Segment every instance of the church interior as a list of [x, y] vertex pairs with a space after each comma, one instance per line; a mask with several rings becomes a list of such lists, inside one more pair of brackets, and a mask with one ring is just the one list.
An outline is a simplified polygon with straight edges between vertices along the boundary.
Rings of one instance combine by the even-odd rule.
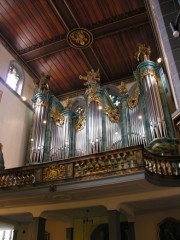
[[180, 88], [180, 0], [136, 0], [130, 1], [102, 0], [0, 0], [0, 175], [0, 240], [153, 240], [180, 240]]

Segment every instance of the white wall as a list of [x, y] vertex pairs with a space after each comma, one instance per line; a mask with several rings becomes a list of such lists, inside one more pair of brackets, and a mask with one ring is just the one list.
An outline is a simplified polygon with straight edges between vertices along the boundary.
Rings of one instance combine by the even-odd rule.
[[144, 213], [136, 215], [135, 222], [135, 227], [136, 239], [139, 240], [159, 240], [159, 229], [158, 224], [167, 218], [174, 218], [178, 220], [180, 220], [180, 212], [178, 208], [173, 208], [175, 209], [166, 209], [159, 211], [153, 211], [148, 213]]
[[[6, 85], [0, 82], [0, 91], [3, 92], [0, 103], [0, 141], [3, 145], [3, 151], [5, 163], [5, 167], [8, 168], [23, 166], [25, 162], [26, 152], [27, 145], [29, 136], [29, 132], [32, 119], [32, 111], [22, 102], [21, 98], [12, 93]], [[8, 69], [10, 61], [14, 59], [8, 51], [3, 47], [0, 42], [0, 50], [1, 54], [0, 59], [0, 76], [4, 81], [6, 78]], [[26, 71], [24, 71], [25, 75], [25, 81], [23, 89], [22, 96], [26, 96], [28, 104], [30, 103], [33, 96], [33, 81]]]

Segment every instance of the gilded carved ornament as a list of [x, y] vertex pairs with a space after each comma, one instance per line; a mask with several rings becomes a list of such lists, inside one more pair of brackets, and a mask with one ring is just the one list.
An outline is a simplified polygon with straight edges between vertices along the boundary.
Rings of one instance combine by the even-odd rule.
[[139, 43], [138, 46], [138, 50], [135, 54], [135, 56], [134, 56], [137, 61], [140, 62], [151, 60], [149, 58], [151, 51], [150, 47], [145, 45], [146, 44], [143, 44]]
[[104, 108], [104, 111], [107, 116], [108, 116], [110, 121], [114, 123], [118, 123], [120, 119], [120, 114], [118, 109], [117, 108], [113, 109], [108, 105], [106, 104]]
[[86, 92], [87, 94], [91, 95], [95, 95], [96, 93], [96, 89], [94, 88], [88, 88]]
[[67, 109], [71, 109], [72, 105], [72, 100], [68, 97], [66, 100], [66, 101], [65, 105], [66, 103], [65, 108]]
[[76, 49], [86, 48], [90, 46], [92, 44], [93, 40], [93, 36], [91, 32], [86, 29], [80, 28], [74, 28], [76, 29], [72, 29], [67, 35], [67, 41], [70, 46]]
[[65, 177], [65, 167], [62, 165], [54, 165], [47, 167], [43, 169], [43, 181], [49, 181], [53, 180], [64, 179]]
[[86, 81], [84, 84], [86, 86], [88, 85], [89, 86], [97, 84], [99, 84], [100, 80], [100, 74], [99, 69], [96, 71], [94, 71], [94, 69], [89, 70], [91, 71], [86, 71], [86, 74], [88, 75], [83, 75], [85, 76], [81, 75], [80, 74], [79, 79], [82, 79]]
[[139, 98], [140, 92], [139, 88], [137, 85], [136, 88], [133, 94], [131, 95], [133, 96], [128, 96], [127, 100], [128, 106], [130, 109], [133, 109], [137, 106]]
[[86, 113], [85, 110], [81, 117], [76, 120], [75, 125], [75, 129], [76, 131], [80, 131], [84, 128], [86, 119]]
[[54, 120], [57, 126], [62, 126], [64, 123], [65, 119], [64, 114], [59, 112], [57, 109], [53, 108], [51, 111], [50, 115]]
[[128, 91], [127, 90], [126, 86], [124, 82], [121, 82], [120, 87], [119, 85], [119, 90], [121, 95], [126, 95]]
[[160, 78], [158, 77], [156, 72], [152, 69], [145, 69], [144, 71], [140, 73], [140, 79], [143, 79], [145, 76], [150, 75], [152, 76], [157, 80]]
[[102, 106], [102, 101], [101, 96], [97, 95], [92, 95], [88, 96], [88, 105], [89, 107], [90, 103], [94, 101], [98, 103], [98, 107]]
[[36, 108], [42, 105], [45, 106], [46, 110], [48, 109], [48, 104], [46, 100], [45, 99], [41, 99], [39, 97], [34, 106]]

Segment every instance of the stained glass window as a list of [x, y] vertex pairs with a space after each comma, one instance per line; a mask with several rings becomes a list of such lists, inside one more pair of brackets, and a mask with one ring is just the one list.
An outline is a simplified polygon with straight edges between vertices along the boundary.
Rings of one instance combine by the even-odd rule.
[[14, 60], [10, 62], [9, 68], [7, 76], [6, 83], [15, 91], [20, 95], [21, 95], [22, 87], [23, 86], [24, 76], [23, 71], [21, 67], [17, 62], [17, 61]]
[[17, 90], [18, 82], [20, 78], [19, 77], [18, 70], [12, 65], [11, 65], [9, 70], [6, 82], [12, 89], [16, 91]]
[[113, 103], [117, 108], [120, 103], [120, 97], [118, 96], [109, 95]]

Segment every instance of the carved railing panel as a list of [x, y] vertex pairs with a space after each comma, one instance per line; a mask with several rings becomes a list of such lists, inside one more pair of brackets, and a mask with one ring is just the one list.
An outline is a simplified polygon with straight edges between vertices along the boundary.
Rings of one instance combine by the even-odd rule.
[[73, 181], [77, 179], [79, 181], [87, 179], [98, 179], [114, 175], [118, 175], [122, 176], [126, 174], [130, 174], [138, 171], [143, 169], [143, 146], [138, 146], [136, 147], [132, 147], [116, 150], [86, 156], [64, 160], [46, 163], [11, 169], [7, 169], [0, 173], [0, 188], [2, 189], [32, 185], [41, 184], [53, 181], [61, 182], [66, 181], [67, 182]]
[[156, 185], [163, 186], [170, 186], [174, 187], [176, 186], [180, 186], [180, 156], [164, 156], [156, 155], [151, 153], [146, 150], [144, 150], [144, 154], [143, 155], [144, 159], [145, 173], [145, 179], [151, 183]]
[[179, 175], [180, 177], [180, 156], [161, 156], [153, 154], [145, 150], [144, 151], [144, 155], [145, 169], [150, 172], [153, 173], [160, 175], [173, 176], [171, 175], [177, 176]]

